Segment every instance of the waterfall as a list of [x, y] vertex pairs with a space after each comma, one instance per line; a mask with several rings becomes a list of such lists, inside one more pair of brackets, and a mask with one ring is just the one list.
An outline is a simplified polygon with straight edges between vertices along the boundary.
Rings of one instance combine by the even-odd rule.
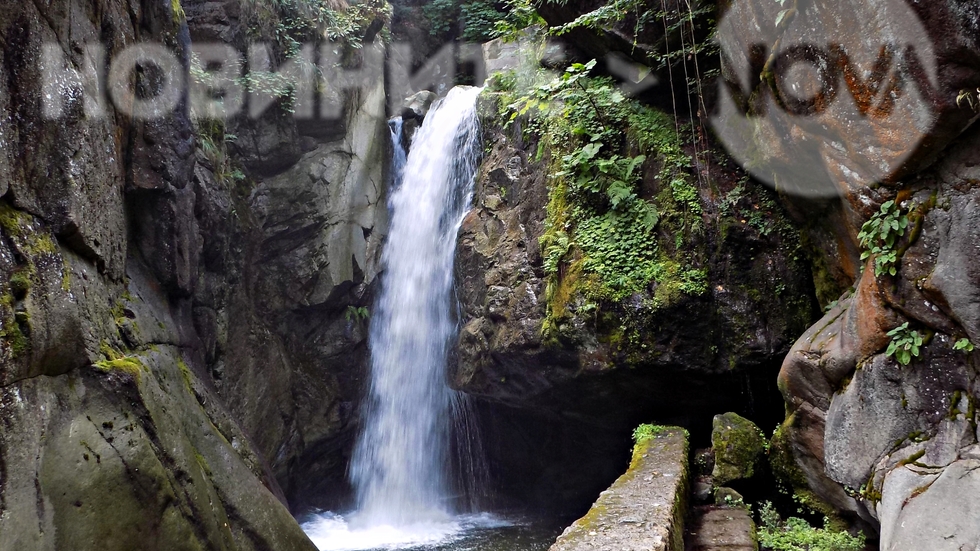
[[[364, 424], [352, 457], [350, 473], [357, 501], [356, 522], [363, 526], [399, 526], [444, 520], [454, 515], [455, 485], [450, 473], [452, 429], [467, 424], [461, 396], [448, 387], [446, 371], [449, 350], [457, 329], [452, 314], [453, 266], [457, 232], [469, 205], [481, 145], [475, 103], [480, 89], [462, 87], [454, 89], [430, 110], [416, 136], [403, 168], [393, 167], [393, 191], [390, 197], [391, 223], [382, 258], [384, 270], [380, 293], [371, 314], [369, 341], [371, 361], [370, 383], [364, 407]], [[401, 120], [392, 122], [396, 166], [401, 145]], [[473, 444], [465, 434], [462, 449]]]
[[390, 190], [395, 190], [399, 187], [404, 169], [407, 159], [407, 153], [404, 145], [402, 141], [403, 121], [402, 117], [395, 117], [389, 121], [389, 127], [393, 149], [392, 157]]

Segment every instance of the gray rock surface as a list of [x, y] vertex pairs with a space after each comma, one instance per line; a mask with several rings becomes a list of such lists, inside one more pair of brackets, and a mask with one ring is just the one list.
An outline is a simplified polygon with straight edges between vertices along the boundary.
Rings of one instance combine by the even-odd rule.
[[565, 530], [549, 551], [682, 551], [684, 547], [684, 521], [688, 488], [688, 443], [686, 431], [673, 427], [668, 427], [636, 446], [629, 469], [608, 490], [604, 491], [588, 513]]
[[[161, 42], [186, 62], [190, 37], [244, 44], [240, 2], [183, 1], [191, 29], [168, 2], [144, 4], [57, 2], [0, 6], [3, 75], [0, 84], [0, 180], [0, 518], [0, 549], [314, 549], [289, 512], [280, 480], [297, 504], [309, 497], [343, 494], [343, 466], [365, 354], [365, 326], [345, 320], [346, 307], [368, 305], [384, 226], [387, 147], [383, 87], [350, 97], [346, 119], [334, 125], [322, 154], [344, 159], [328, 177], [278, 184], [279, 195], [261, 205], [252, 203], [257, 176], [282, 172], [300, 158], [295, 120], [274, 109], [268, 119], [225, 127], [239, 135], [233, 142], [216, 137], [221, 156], [195, 147], [195, 129], [183, 108], [159, 121], [132, 120], [108, 103], [106, 117], [85, 117], [77, 100], [67, 101], [61, 119], [41, 117], [41, 43], [57, 44], [74, 67], [82, 66], [83, 44], [104, 42], [111, 57], [133, 42]], [[299, 205], [326, 208], [329, 220], [307, 210], [294, 220], [296, 233], [265, 222]], [[282, 273], [295, 249], [322, 250], [321, 265]], [[330, 284], [302, 291], [322, 266]], [[315, 205], [303, 195], [322, 194]]]
[[[977, 441], [975, 404], [980, 396], [973, 352], [954, 350], [954, 343], [961, 338], [972, 338], [974, 299], [980, 292], [972, 261], [978, 191], [975, 178], [980, 132], [975, 127], [965, 132], [932, 168], [912, 179], [898, 196], [911, 218], [911, 229], [901, 243], [898, 275], [875, 277], [870, 259], [854, 288], [799, 340], [784, 362], [779, 382], [790, 413], [782, 431], [797, 468], [783, 471], [832, 508], [863, 520], [871, 531], [881, 530], [881, 549], [971, 550], [980, 545], [980, 537], [966, 518], [976, 519], [978, 502], [968, 465]], [[892, 339], [887, 332], [905, 323], [926, 338], [920, 354], [904, 367], [884, 353]]]
[[214, 394], [186, 367], [176, 346], [164, 345], [126, 356], [129, 367], [84, 367], [58, 377], [38, 376], [0, 389], [0, 414], [5, 422], [0, 438], [0, 458], [5, 466], [3, 482], [3, 514], [0, 518], [0, 547], [7, 549], [147, 550], [222, 549], [258, 550], [275, 549], [316, 551], [274, 493], [263, 482], [262, 461], [250, 450], [247, 438], [221, 407]]
[[711, 507], [695, 510], [692, 515], [692, 520], [687, 531], [685, 551], [758, 551], [758, 544], [756, 538], [756, 527], [748, 510], [738, 507]]

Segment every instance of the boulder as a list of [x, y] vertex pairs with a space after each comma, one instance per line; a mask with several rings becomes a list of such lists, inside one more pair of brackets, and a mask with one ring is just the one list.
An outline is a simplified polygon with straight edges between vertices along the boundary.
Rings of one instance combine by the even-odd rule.
[[[964, 474], [977, 442], [975, 404], [980, 395], [971, 351], [955, 349], [955, 342], [972, 338], [972, 297], [979, 293], [971, 262], [962, 248], [975, 232], [975, 213], [970, 208], [980, 193], [975, 184], [979, 133], [974, 127], [958, 139], [933, 168], [912, 179], [897, 197], [912, 223], [901, 243], [896, 276], [876, 275], [870, 258], [853, 290], [840, 298], [820, 321], [804, 334], [785, 360], [778, 381], [787, 403], [788, 416], [772, 446], [775, 471], [797, 488], [802, 488], [809, 504], [839, 512], [881, 534], [881, 549], [934, 549], [942, 551], [976, 547], [980, 538], [972, 528], [952, 521], [974, 513], [978, 502], [967, 474], [959, 486], [938, 483]], [[908, 365], [902, 365], [886, 353], [892, 338], [887, 332], [906, 323], [926, 341]]]
[[423, 90], [413, 94], [405, 99], [402, 104], [401, 111], [401, 115], [403, 119], [424, 119], [432, 103], [437, 99], [437, 95], [433, 92], [427, 90]]
[[714, 416], [711, 436], [712, 448], [714, 452], [714, 465], [712, 473], [715, 483], [720, 486], [732, 481], [751, 478], [755, 473], [756, 464], [766, 447], [766, 440], [761, 430], [749, 420], [734, 413], [727, 413]]

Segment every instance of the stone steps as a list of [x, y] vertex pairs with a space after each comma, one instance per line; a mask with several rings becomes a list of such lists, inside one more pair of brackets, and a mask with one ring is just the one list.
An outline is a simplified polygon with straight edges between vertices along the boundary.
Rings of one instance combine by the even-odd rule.
[[685, 551], [759, 551], [755, 536], [755, 525], [748, 511], [742, 508], [707, 506], [693, 509], [690, 525], [685, 538]]

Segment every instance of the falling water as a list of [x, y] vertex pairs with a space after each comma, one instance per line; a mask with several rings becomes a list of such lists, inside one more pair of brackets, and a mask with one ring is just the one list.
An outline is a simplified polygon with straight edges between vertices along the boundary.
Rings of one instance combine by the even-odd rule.
[[395, 117], [389, 121], [389, 127], [393, 149], [391, 171], [391, 181], [390, 190], [396, 190], [400, 185], [402, 176], [407, 159], [407, 153], [402, 140], [403, 127], [404, 123], [402, 117]]
[[478, 88], [456, 88], [430, 110], [414, 139], [399, 182], [390, 197], [391, 223], [383, 255], [384, 279], [370, 324], [371, 380], [365, 410], [365, 423], [352, 459], [351, 477], [356, 493], [358, 511], [355, 522], [363, 526], [400, 526], [448, 520], [453, 515], [453, 485], [449, 475], [451, 431], [455, 397], [446, 380], [447, 353], [456, 327], [450, 310], [456, 234], [470, 201], [477, 158], [480, 152], [478, 124], [475, 107]]

